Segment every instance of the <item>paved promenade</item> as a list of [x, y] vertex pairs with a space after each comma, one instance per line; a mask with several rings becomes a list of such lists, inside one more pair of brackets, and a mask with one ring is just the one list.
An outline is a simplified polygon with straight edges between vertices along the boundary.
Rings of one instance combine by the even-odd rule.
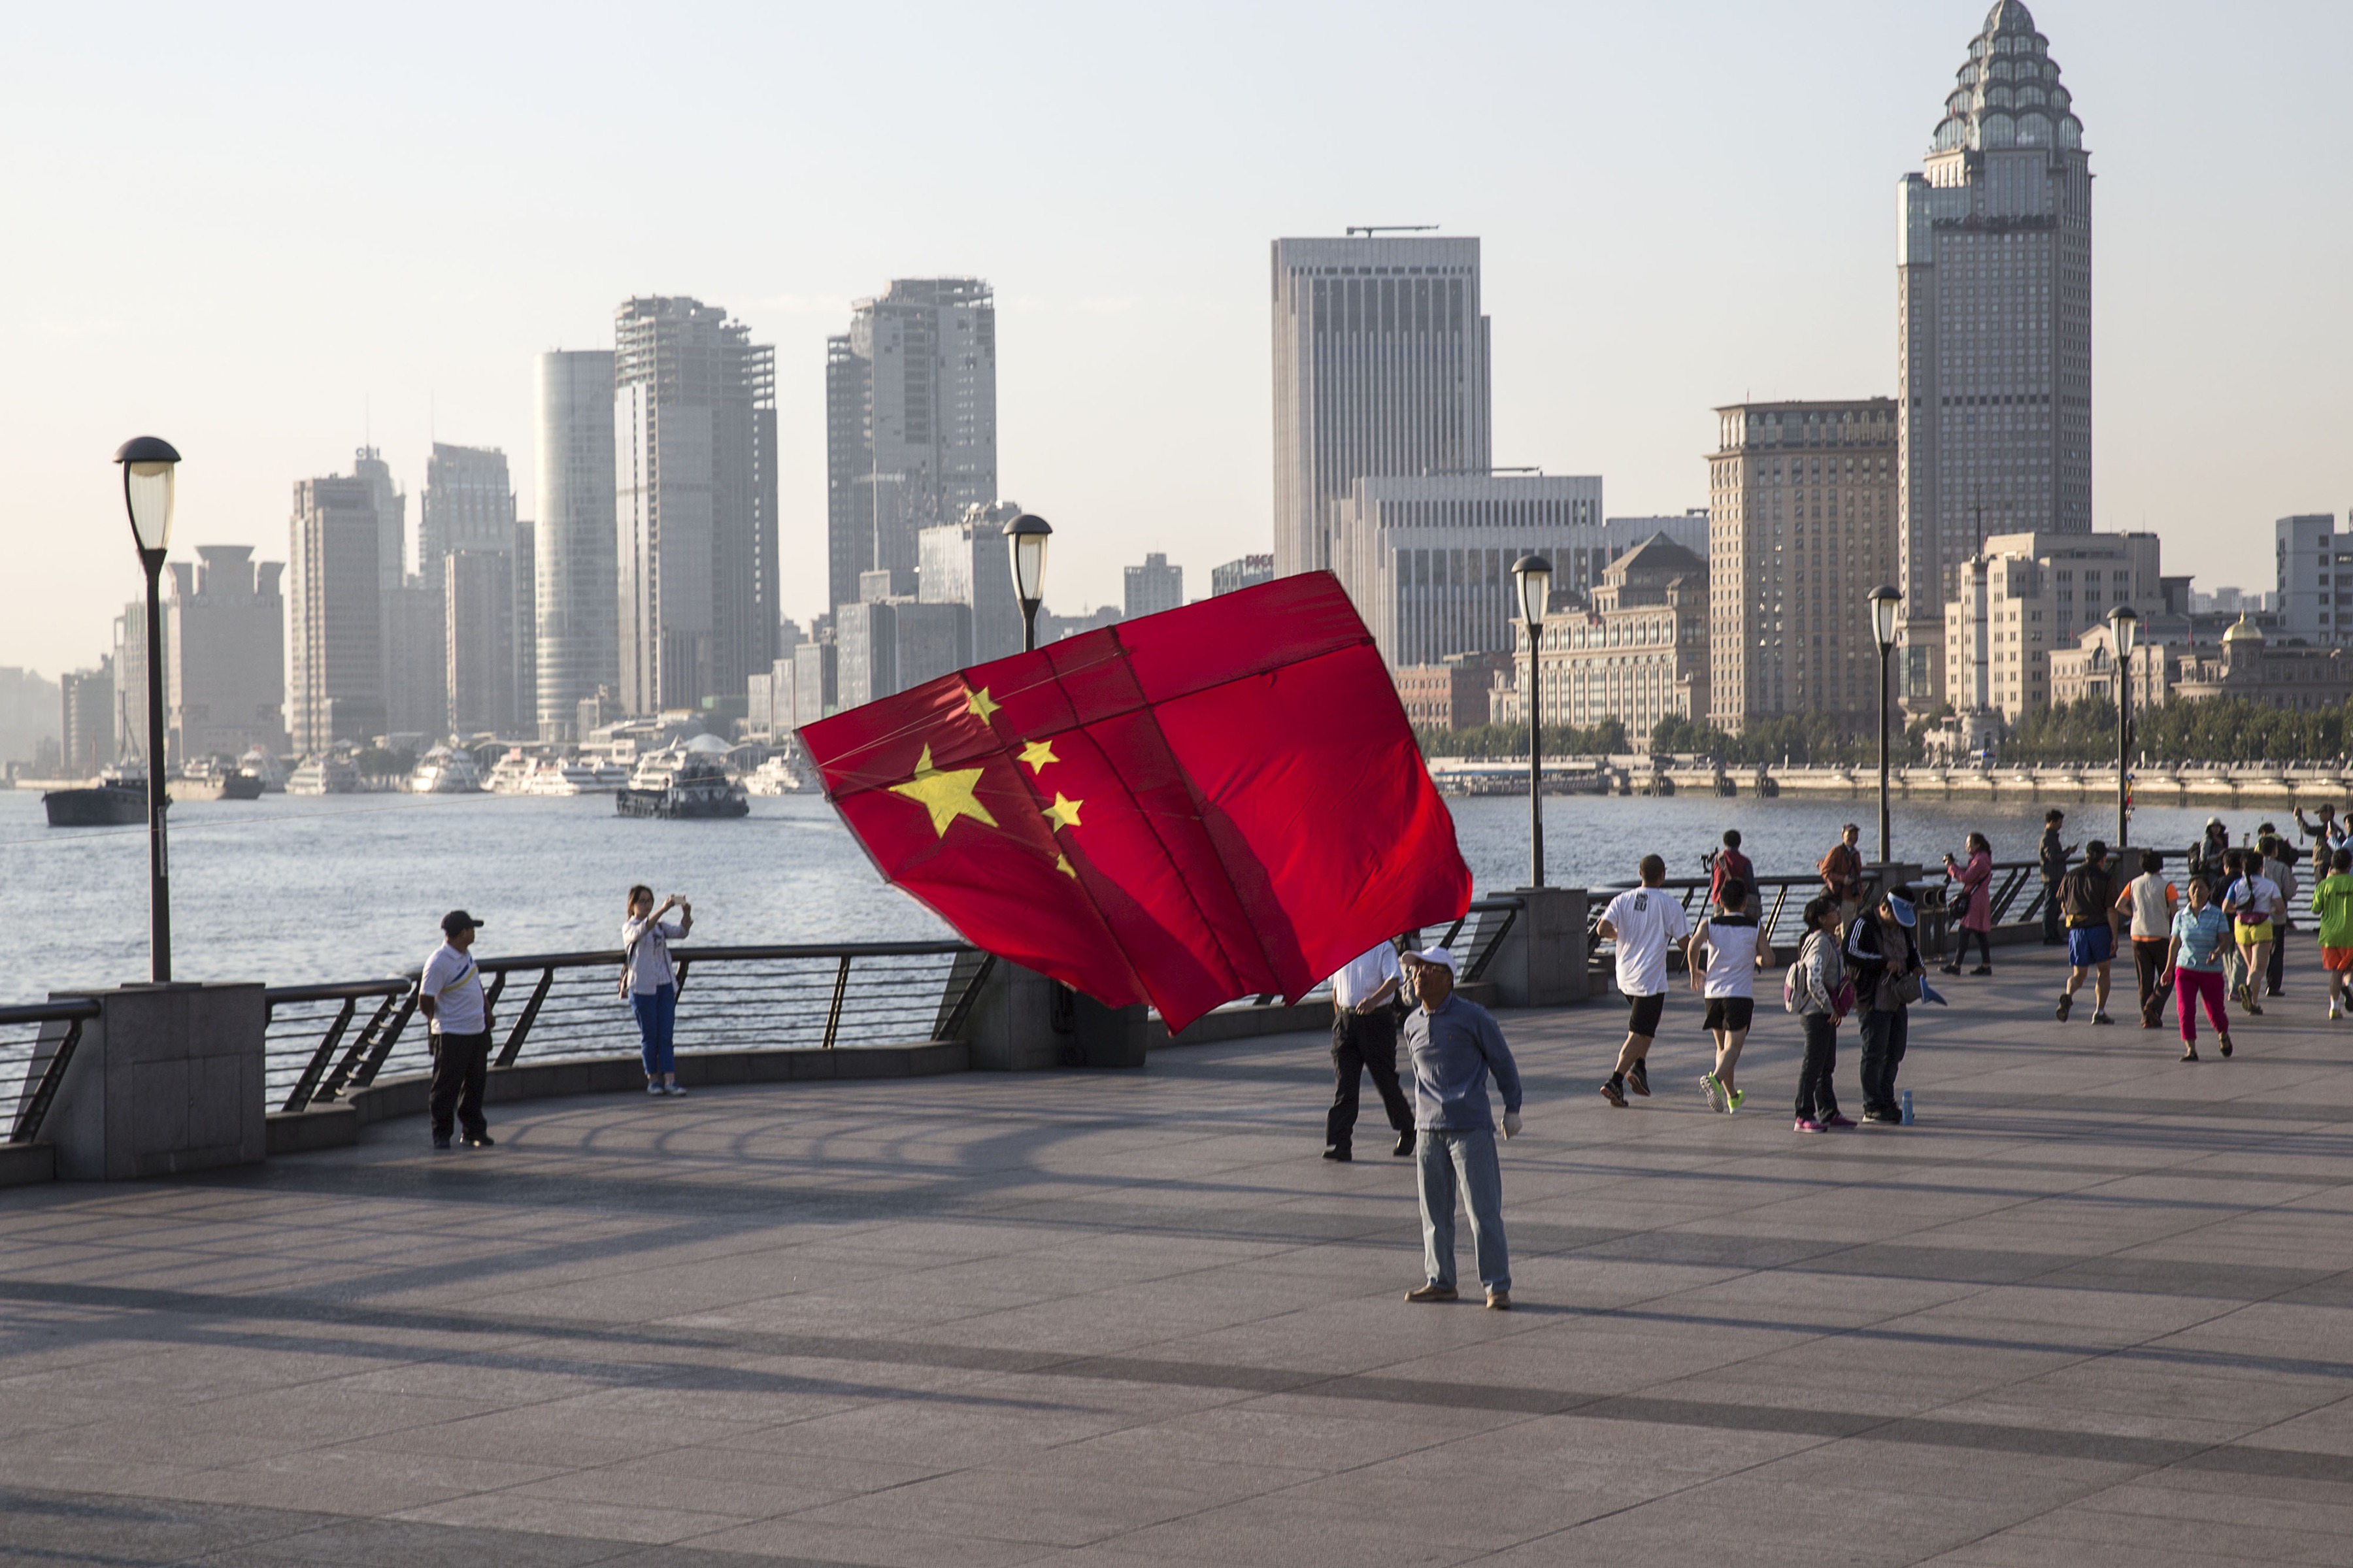
[[[1954, 1008], [1919, 1010], [1907, 1071], [1920, 1124], [1804, 1138], [1788, 1131], [1797, 1029], [1774, 1006], [1745, 1068], [1751, 1111], [1732, 1120], [1705, 1112], [1697, 1004], [1678, 995], [1653, 1061], [1659, 1097], [1614, 1112], [1592, 1092], [1621, 1017], [1612, 1006], [1504, 1017], [1529, 1079], [1528, 1132], [1503, 1155], [1518, 1310], [1405, 1305], [1419, 1261], [1409, 1170], [1379, 1152], [1346, 1166], [1317, 1159], [1329, 1068], [1310, 1037], [1156, 1053], [1147, 1071], [841, 1083], [500, 1107], [497, 1150], [433, 1154], [421, 1121], [377, 1126], [362, 1145], [206, 1180], [0, 1193], [0, 1562], [74, 1563], [918, 1565], [1873, 1564], [2346, 1563], [2353, 1549], [2353, 1025], [2325, 1026], [2315, 972], [2240, 1031], [2237, 1059], [2180, 1065], [2171, 1036], [2052, 1021], [2057, 970], [2038, 949], [2005, 951], [2000, 979], [1953, 983]], [[1852, 1040], [1841, 1043], [1841, 1092], [1857, 1109]]]

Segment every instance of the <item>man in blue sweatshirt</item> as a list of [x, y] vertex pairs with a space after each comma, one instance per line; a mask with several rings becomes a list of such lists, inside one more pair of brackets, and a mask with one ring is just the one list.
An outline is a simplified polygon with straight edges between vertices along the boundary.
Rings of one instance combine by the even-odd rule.
[[1500, 1173], [1485, 1082], [1491, 1072], [1504, 1098], [1503, 1132], [1507, 1139], [1520, 1131], [1522, 1089], [1516, 1065], [1496, 1022], [1485, 1009], [1453, 994], [1455, 956], [1445, 947], [1436, 947], [1404, 957], [1420, 1003], [1403, 1026], [1414, 1081], [1417, 1176], [1425, 1249], [1425, 1285], [1406, 1294], [1409, 1302], [1455, 1300], [1454, 1219], [1458, 1186], [1471, 1217], [1476, 1262], [1490, 1310], [1509, 1310], [1509, 1256], [1501, 1219]]

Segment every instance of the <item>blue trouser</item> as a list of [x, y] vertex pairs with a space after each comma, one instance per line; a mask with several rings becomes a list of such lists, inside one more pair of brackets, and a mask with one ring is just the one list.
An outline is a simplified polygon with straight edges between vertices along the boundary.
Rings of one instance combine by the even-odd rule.
[[674, 985], [665, 984], [651, 993], [632, 992], [630, 1001], [641, 1035], [641, 1059], [646, 1077], [652, 1079], [674, 1072], [673, 1034], [677, 994]]
[[1510, 1283], [1507, 1247], [1500, 1214], [1501, 1183], [1493, 1133], [1491, 1130], [1455, 1131], [1423, 1129], [1419, 1131], [1416, 1153], [1418, 1184], [1425, 1250], [1425, 1274], [1430, 1282], [1452, 1288], [1455, 1283], [1454, 1228], [1458, 1185], [1469, 1210], [1479, 1276], [1489, 1292], [1508, 1291]]

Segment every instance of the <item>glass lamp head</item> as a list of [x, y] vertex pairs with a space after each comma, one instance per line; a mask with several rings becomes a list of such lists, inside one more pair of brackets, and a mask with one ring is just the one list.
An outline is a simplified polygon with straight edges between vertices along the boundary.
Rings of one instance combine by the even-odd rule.
[[1883, 584], [1872, 591], [1868, 596], [1871, 608], [1873, 635], [1879, 649], [1883, 654], [1894, 646], [1896, 640], [1898, 615], [1903, 597], [1901, 591], [1893, 585]]
[[143, 552], [162, 552], [167, 549], [174, 501], [174, 473], [181, 456], [169, 443], [153, 437], [138, 437], [121, 445], [113, 459], [122, 466], [126, 507], [138, 546]]
[[1531, 627], [1542, 625], [1547, 609], [1553, 568], [1547, 558], [1536, 554], [1528, 554], [1514, 561], [1513, 571], [1519, 586], [1521, 604], [1525, 620]]
[[2109, 620], [2116, 658], [2120, 663], [2130, 658], [2136, 645], [2139, 616], [2127, 605], [2119, 605], [2110, 612]]
[[1026, 604], [1042, 603], [1042, 584], [1049, 541], [1053, 531], [1045, 519], [1025, 512], [1006, 526], [1005, 532], [1010, 543], [1011, 567], [1018, 599]]

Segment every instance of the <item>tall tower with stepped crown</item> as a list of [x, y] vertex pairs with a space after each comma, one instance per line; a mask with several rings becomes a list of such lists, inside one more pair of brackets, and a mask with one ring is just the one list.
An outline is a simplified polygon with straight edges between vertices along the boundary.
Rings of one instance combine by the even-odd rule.
[[1901, 571], [1906, 614], [1900, 691], [1909, 703], [1928, 705], [1946, 696], [1942, 606], [1957, 593], [1981, 539], [1993, 533], [2082, 533], [2092, 531], [2091, 177], [2080, 123], [2046, 40], [2020, 0], [1997, 0], [1969, 44], [1921, 172], [1905, 174], [1900, 186], [1898, 247], [1899, 523]]

